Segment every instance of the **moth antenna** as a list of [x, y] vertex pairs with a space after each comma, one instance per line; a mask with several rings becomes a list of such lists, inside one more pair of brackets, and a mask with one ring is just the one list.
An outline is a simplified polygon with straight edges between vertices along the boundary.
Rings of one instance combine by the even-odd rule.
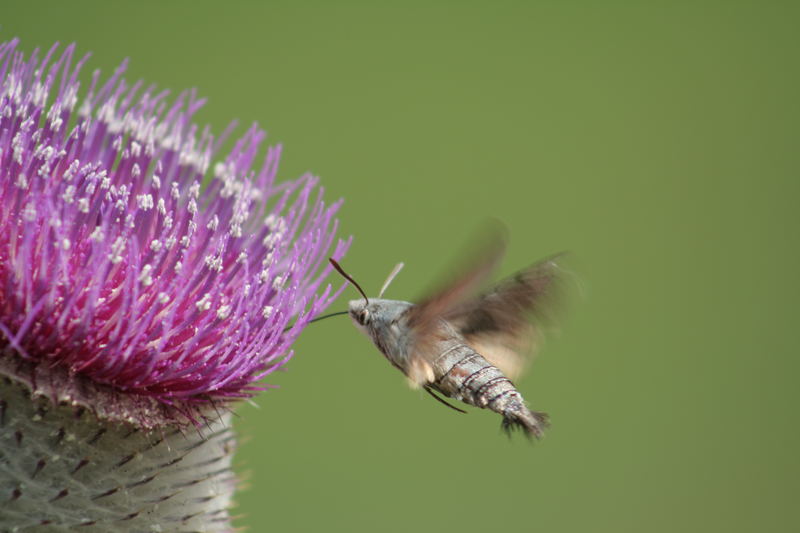
[[347, 280], [352, 283], [365, 300], [366, 304], [369, 305], [369, 300], [365, 293], [358, 283], [342, 269], [342, 268], [333, 258], [329, 258], [329, 261], [338, 272]]
[[382, 297], [385, 291], [393, 280], [402, 269], [404, 267], [404, 263], [400, 262], [393, 269], [388, 276], [381, 289], [379, 293], [378, 298]]

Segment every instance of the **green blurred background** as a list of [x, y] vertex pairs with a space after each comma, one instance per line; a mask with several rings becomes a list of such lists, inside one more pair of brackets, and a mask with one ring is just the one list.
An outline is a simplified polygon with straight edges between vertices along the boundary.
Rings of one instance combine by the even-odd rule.
[[230, 119], [260, 122], [286, 148], [280, 175], [287, 180], [309, 170], [321, 176], [330, 201], [343, 196], [342, 230], [356, 239], [343, 264], [373, 294], [394, 263], [407, 262], [387, 296], [413, 300], [451, 265], [454, 254], [489, 216], [503, 220], [510, 230], [510, 246], [502, 275], [552, 253], [569, 249], [582, 283], [558, 338], [550, 341], [520, 388], [535, 408], [550, 412], [554, 425], [540, 444], [502, 437], [497, 415], [474, 411], [460, 416], [414, 390], [343, 317], [307, 328], [286, 371], [270, 379], [280, 386], [239, 409], [242, 444], [236, 461], [248, 487], [237, 495], [237, 524], [253, 531], [385, 531], [712, 532], [789, 531], [798, 528], [798, 361], [796, 343], [798, 284], [798, 64], [800, 11], [796, 2], [394, 2], [281, 2], [245, 4], [198, 2], [4, 2], [0, 8], [2, 39], [19, 36], [24, 50], [75, 41], [94, 56], [88, 67], [109, 71], [126, 56], [132, 59], [129, 75], [177, 90], [196, 86], [210, 101], [198, 117], [220, 132]]

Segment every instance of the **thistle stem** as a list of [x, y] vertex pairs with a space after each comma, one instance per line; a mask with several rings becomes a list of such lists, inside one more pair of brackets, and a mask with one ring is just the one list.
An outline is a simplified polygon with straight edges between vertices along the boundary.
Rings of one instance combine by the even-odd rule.
[[129, 425], [102, 421], [87, 409], [70, 405], [53, 406], [48, 398], [33, 397], [26, 385], [4, 378], [0, 380], [0, 530], [19, 531], [45, 526], [48, 532], [66, 532], [82, 526], [88, 531], [231, 531], [228, 509], [235, 483], [231, 465], [235, 442], [230, 425], [230, 414], [217, 415], [203, 428], [169, 426], [151, 431], [138, 430]]

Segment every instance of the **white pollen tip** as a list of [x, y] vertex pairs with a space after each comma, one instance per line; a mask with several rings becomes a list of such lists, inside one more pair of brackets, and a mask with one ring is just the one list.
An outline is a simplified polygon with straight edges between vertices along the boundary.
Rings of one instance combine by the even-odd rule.
[[212, 304], [211, 303], [211, 298], [209, 293], [206, 293], [200, 300], [195, 303], [196, 306], [199, 311], [206, 311], [210, 309]]
[[126, 246], [126, 242], [124, 237], [117, 237], [117, 238], [112, 245], [111, 249], [111, 253], [109, 254], [109, 258], [114, 265], [122, 261], [123, 257], [123, 253]]
[[95, 242], [99, 242], [103, 241], [104, 237], [104, 234], [100, 226], [96, 226], [92, 233], [90, 234], [89, 239], [95, 241]]
[[144, 194], [140, 195], [137, 195], [137, 204], [139, 208], [145, 211], [149, 210], [153, 208], [155, 204], [153, 198], [151, 194]]
[[207, 228], [213, 231], [214, 231], [218, 228], [219, 224], [219, 219], [217, 215], [214, 215], [207, 225]]
[[139, 281], [145, 286], [149, 286], [153, 284], [153, 279], [151, 273], [153, 269], [152, 265], [146, 263], [142, 268], [141, 273], [139, 277]]

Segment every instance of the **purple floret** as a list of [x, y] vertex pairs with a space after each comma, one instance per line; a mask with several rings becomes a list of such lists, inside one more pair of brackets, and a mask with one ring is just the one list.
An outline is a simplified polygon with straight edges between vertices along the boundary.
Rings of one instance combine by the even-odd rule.
[[92, 408], [104, 417], [137, 421], [147, 427], [179, 418], [197, 420], [202, 407], [262, 390], [257, 381], [284, 364], [292, 354], [290, 347], [306, 324], [339, 294], [323, 283], [329, 272], [326, 257], [341, 258], [350, 241], [335, 240], [337, 202], [326, 207], [316, 178], [308, 174], [294, 181], [275, 183], [281, 147], [269, 147], [263, 164], [253, 167], [265, 133], [253, 125], [222, 160], [218, 154], [222, 141], [190, 121], [203, 102], [190, 90], [168, 103], [166, 92], [137, 83], [130, 87], [122, 78], [124, 64], [103, 84], [95, 71], [87, 97], [78, 102], [78, 73], [86, 57], [73, 66], [74, 46], [67, 47], [56, 61], [55, 46], [39, 61], [36, 52], [27, 60], [11, 41], [0, 45], [0, 326], [0, 373], [28, 383], [34, 392]]

